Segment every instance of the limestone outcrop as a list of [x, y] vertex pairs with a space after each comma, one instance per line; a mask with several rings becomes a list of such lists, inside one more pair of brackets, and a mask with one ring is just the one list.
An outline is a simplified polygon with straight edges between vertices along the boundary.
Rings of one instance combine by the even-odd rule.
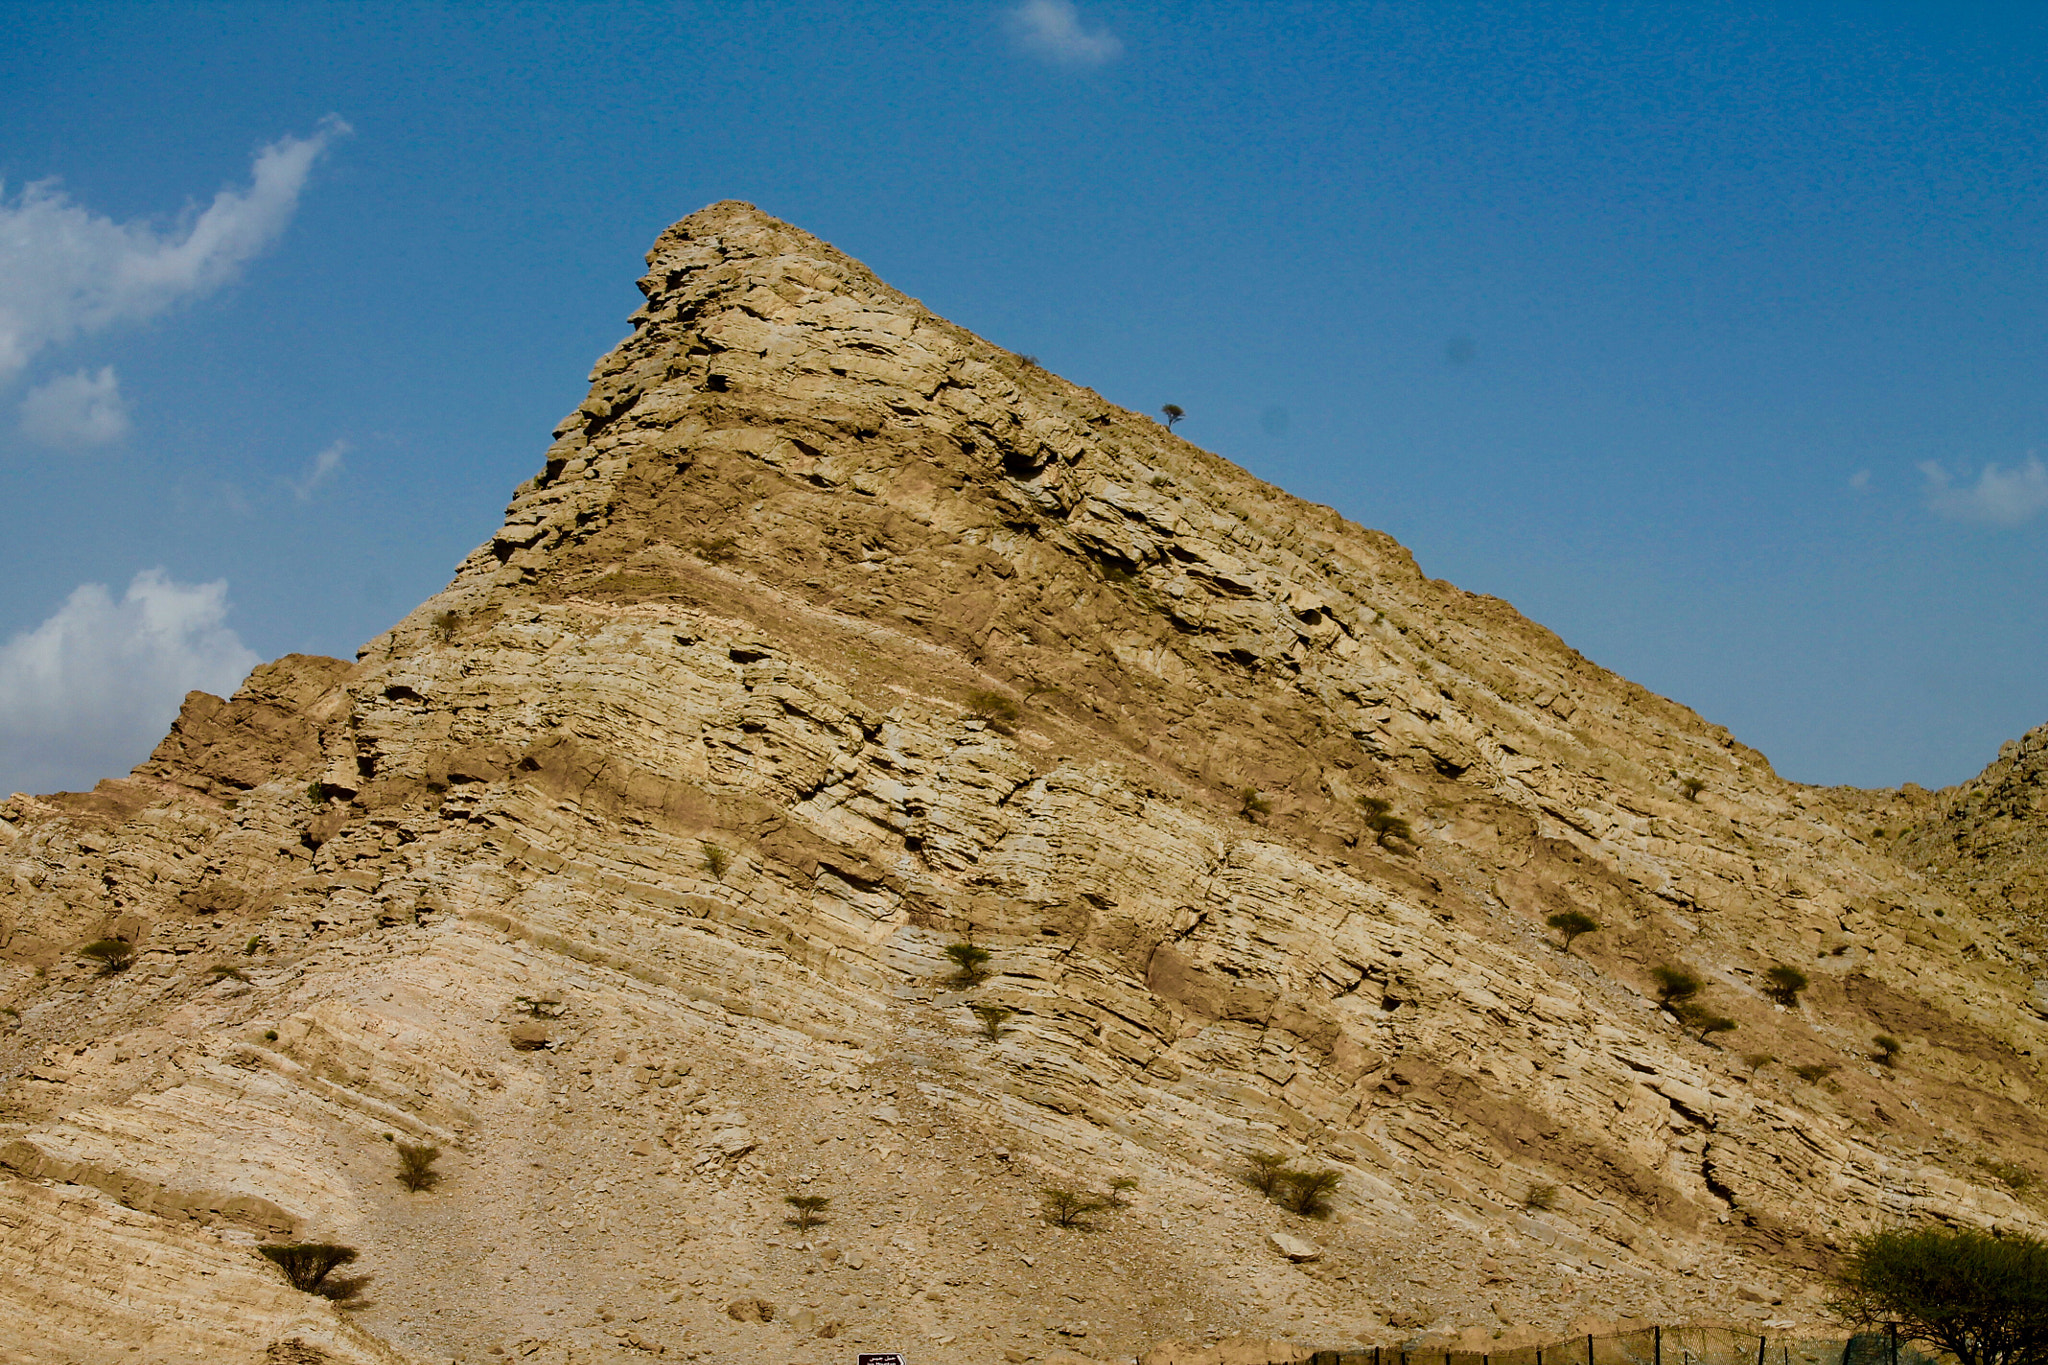
[[[1806, 1324], [1818, 1314], [1813, 1274], [1843, 1236], [1903, 1216], [2042, 1230], [2026, 1175], [2048, 1166], [2037, 1092], [2048, 1027], [2009, 914], [1901, 846], [1912, 797], [1796, 787], [1723, 729], [1596, 666], [1506, 605], [1425, 577], [1406, 551], [934, 316], [829, 246], [744, 204], [718, 204], [678, 223], [650, 251], [644, 304], [495, 534], [436, 596], [348, 661], [280, 659], [227, 701], [196, 694], [149, 763], [94, 790], [0, 805], [1, 1211], [53, 1249], [0, 1262], [0, 1349], [32, 1359], [143, 1360], [169, 1303], [211, 1359], [639, 1360], [653, 1355], [833, 1360], [854, 1349], [914, 1349], [922, 1362], [1131, 1357], [1158, 1341], [1538, 1340], [1622, 1316]], [[351, 1306], [292, 1292], [251, 1249], [277, 1239], [346, 1242], [372, 1280]], [[1245, 1183], [1255, 1153], [1340, 1175], [1324, 1218], [1298, 1216]], [[1113, 1178], [1137, 1182], [1066, 1230], [1041, 1215], [1043, 1189], [1106, 1193]], [[441, 1148], [440, 1183], [411, 1193], [392, 1179], [398, 1141]], [[104, 975], [75, 950], [109, 935], [135, 944], [135, 965]], [[1659, 1003], [1657, 967], [1695, 976], [1694, 999]], [[37, 1323], [89, 1316], [99, 1333], [40, 1339]], [[787, 1221], [803, 1193], [831, 1200], [814, 1228]], [[1598, 925], [1566, 941], [1546, 920], [1570, 910]]]

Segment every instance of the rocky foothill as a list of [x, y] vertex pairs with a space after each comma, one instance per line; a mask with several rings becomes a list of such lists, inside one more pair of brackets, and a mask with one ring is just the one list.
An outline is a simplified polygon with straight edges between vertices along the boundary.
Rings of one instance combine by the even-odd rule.
[[[1362, 1343], [1504, 1347], [1641, 1319], [1824, 1331], [1817, 1275], [1846, 1236], [1906, 1217], [2043, 1231], [2041, 882], [2043, 731], [1954, 792], [1852, 792], [1791, 785], [1725, 730], [1592, 664], [1506, 604], [1424, 577], [1406, 551], [938, 318], [820, 240], [731, 202], [678, 222], [652, 248], [642, 307], [495, 534], [432, 599], [348, 661], [291, 656], [256, 670], [233, 699], [192, 694], [169, 737], [130, 777], [0, 808], [0, 1357], [19, 1362], [833, 1362], [898, 1349], [917, 1365], [1126, 1360], [1231, 1365]], [[356, 1248], [323, 1294], [299, 1292], [256, 1248], [294, 1241]], [[1337, 1180], [1307, 1215], [1254, 1187], [1266, 1153]], [[403, 1149], [438, 1148], [419, 1190], [398, 1183]], [[1074, 1227], [1047, 1216], [1047, 1189], [1074, 1191]]]

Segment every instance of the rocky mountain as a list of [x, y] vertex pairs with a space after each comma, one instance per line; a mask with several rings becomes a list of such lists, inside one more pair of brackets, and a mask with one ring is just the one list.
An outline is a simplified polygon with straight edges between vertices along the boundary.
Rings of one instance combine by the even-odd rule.
[[[2043, 1230], [2029, 1179], [2048, 1165], [2033, 951], [2013, 906], [1915, 851], [1983, 839], [1987, 866], [2039, 859], [2041, 732], [1959, 794], [1862, 793], [1798, 787], [1720, 727], [1593, 664], [1505, 604], [1425, 577], [1405, 550], [935, 316], [829, 246], [744, 204], [723, 203], [675, 224], [650, 251], [644, 304], [493, 537], [441, 592], [347, 662], [294, 656], [258, 669], [231, 700], [193, 694], [164, 744], [126, 780], [0, 805], [0, 1355], [20, 1361], [842, 1361], [855, 1349], [907, 1349], [919, 1363], [1126, 1358], [1164, 1343], [1260, 1336], [1311, 1346], [1540, 1340], [1625, 1317], [1808, 1327], [1820, 1313], [1814, 1274], [1846, 1234], [1905, 1217]], [[298, 1293], [254, 1248], [286, 1241], [356, 1247], [354, 1299]], [[1247, 1182], [1261, 1153], [1339, 1177], [1320, 1217], [1295, 1213]], [[1047, 1188], [1108, 1202], [1062, 1229], [1042, 1212]], [[423, 1190], [398, 1183], [399, 1145], [440, 1149]], [[814, 1227], [790, 1198], [829, 1199]]]

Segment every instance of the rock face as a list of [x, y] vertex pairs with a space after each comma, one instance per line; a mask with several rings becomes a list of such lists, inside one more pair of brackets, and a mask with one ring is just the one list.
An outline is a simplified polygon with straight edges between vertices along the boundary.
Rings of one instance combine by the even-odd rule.
[[[631, 1360], [653, 1355], [828, 1360], [862, 1349], [914, 1349], [922, 1362], [1131, 1357], [1158, 1340], [1543, 1340], [1602, 1317], [1812, 1319], [1812, 1273], [1842, 1236], [1907, 1216], [2041, 1230], [2023, 1176], [2048, 1167], [2036, 1093], [2048, 1034], [2008, 912], [1873, 831], [1873, 810], [1927, 831], [1928, 801], [1791, 786], [1722, 729], [1595, 666], [1502, 603], [1423, 577], [1405, 551], [945, 322], [823, 243], [742, 204], [717, 204], [670, 228], [650, 252], [644, 305], [489, 544], [355, 662], [288, 657], [226, 701], [194, 693], [169, 738], [128, 780], [0, 806], [1, 1355], [30, 1360]], [[291, 1290], [251, 1248], [280, 1238], [352, 1244], [371, 1283], [349, 1309]], [[1339, 1173], [1324, 1220], [1295, 1216], [1244, 1183], [1254, 1153]], [[1116, 1177], [1137, 1187], [1065, 1230], [1041, 1217], [1041, 1189], [1103, 1190]], [[412, 1193], [394, 1181], [396, 1141], [440, 1147], [439, 1183]], [[1655, 967], [1698, 976], [1694, 1014], [1658, 1008]], [[137, 946], [129, 969], [103, 976], [75, 950], [112, 934]], [[1567, 910], [1599, 925], [1565, 945], [1545, 920]], [[1771, 998], [1775, 965], [1811, 978], [1795, 999]], [[790, 1218], [802, 1194], [831, 1200], [815, 1227]], [[1869, 1060], [1877, 1032], [1905, 1044], [1894, 1067]], [[964, 975], [948, 947], [988, 953]]]

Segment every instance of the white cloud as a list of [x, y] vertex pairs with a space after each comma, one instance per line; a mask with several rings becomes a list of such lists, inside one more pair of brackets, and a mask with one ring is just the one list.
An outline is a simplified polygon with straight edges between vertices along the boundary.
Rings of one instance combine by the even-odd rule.
[[1058, 63], [1076, 66], [1099, 66], [1117, 57], [1124, 50], [1121, 41], [1105, 28], [1085, 29], [1074, 4], [1069, 0], [1027, 0], [1010, 14], [1012, 31], [1024, 50]]
[[103, 367], [95, 375], [83, 370], [51, 379], [27, 393], [21, 406], [20, 429], [31, 440], [47, 446], [78, 449], [108, 445], [120, 441], [128, 434], [130, 426], [125, 402], [112, 367]]
[[335, 441], [315, 455], [305, 475], [292, 485], [296, 499], [302, 503], [309, 501], [316, 490], [334, 476], [341, 468], [344, 456], [349, 448], [345, 441]]
[[101, 584], [83, 584], [43, 623], [0, 644], [0, 792], [88, 788], [101, 777], [122, 774], [145, 758], [168, 729], [186, 692], [195, 688], [228, 696], [259, 660], [226, 625], [226, 582], [190, 585], [173, 582], [158, 568], [137, 573], [118, 603]]
[[19, 372], [41, 349], [117, 323], [148, 318], [184, 299], [217, 288], [280, 235], [292, 215], [313, 162], [334, 139], [350, 132], [348, 125], [331, 115], [311, 138], [286, 137], [262, 149], [255, 158], [249, 188], [223, 188], [204, 211], [186, 213], [168, 230], [140, 221], [121, 224], [76, 205], [51, 180], [31, 183], [9, 202], [0, 185], [0, 382]]
[[1929, 505], [1941, 515], [1955, 520], [1976, 521], [2007, 527], [2016, 526], [2048, 508], [2048, 469], [2038, 456], [2030, 455], [2025, 463], [2007, 472], [1994, 463], [1985, 467], [1974, 484], [1955, 485], [1946, 469], [1937, 462], [1923, 462], [1919, 467], [1926, 479]]

